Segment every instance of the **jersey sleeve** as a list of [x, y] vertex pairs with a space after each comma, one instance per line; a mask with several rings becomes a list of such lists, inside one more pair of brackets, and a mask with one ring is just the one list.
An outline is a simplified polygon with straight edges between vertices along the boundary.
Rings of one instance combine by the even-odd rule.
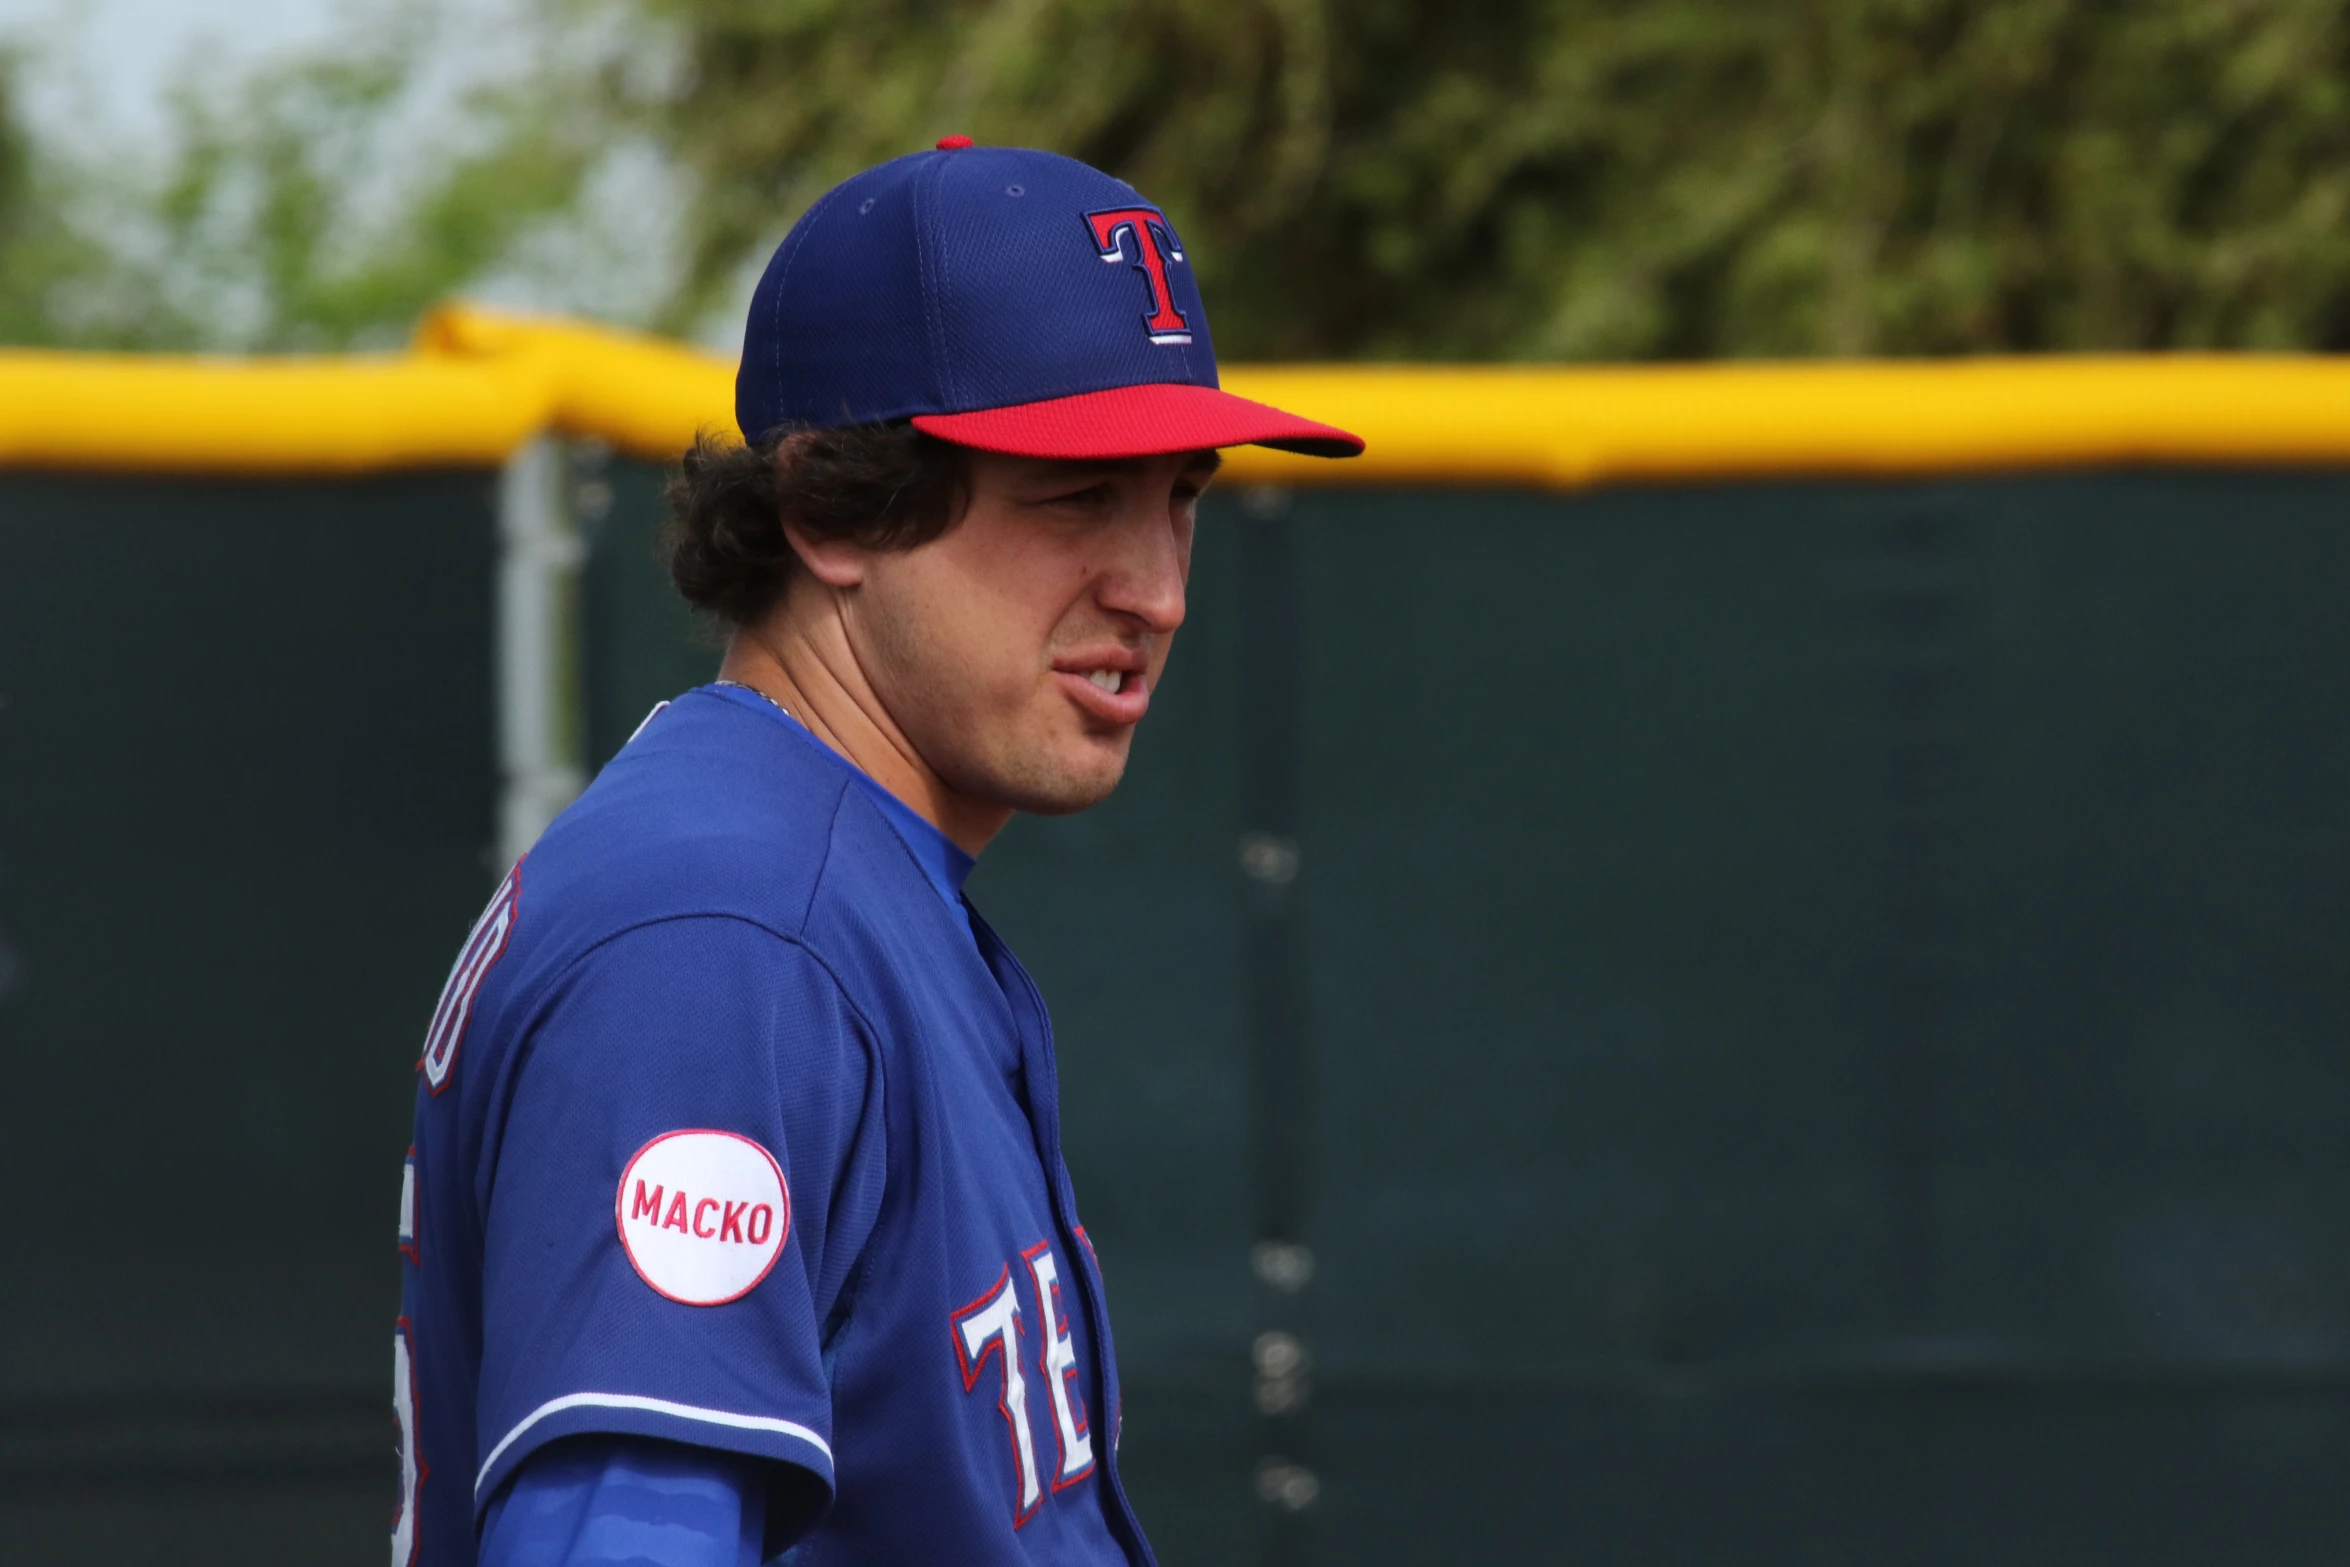
[[765, 1490], [757, 1462], [740, 1455], [621, 1437], [580, 1437], [536, 1451], [490, 1502], [481, 1532], [478, 1567], [758, 1567], [765, 1558]]
[[588, 1433], [650, 1437], [792, 1465], [832, 1488], [832, 1414], [824, 1360], [826, 1327], [845, 1309], [844, 1291], [878, 1209], [884, 1156], [878, 1059], [869, 1030], [821, 963], [799, 946], [742, 920], [713, 917], [669, 920], [625, 932], [589, 953], [539, 1002], [505, 1086], [499, 1122], [486, 1127], [475, 1195], [484, 1220], [483, 1307], [474, 1501], [478, 1513], [522, 1462], [550, 1441]]

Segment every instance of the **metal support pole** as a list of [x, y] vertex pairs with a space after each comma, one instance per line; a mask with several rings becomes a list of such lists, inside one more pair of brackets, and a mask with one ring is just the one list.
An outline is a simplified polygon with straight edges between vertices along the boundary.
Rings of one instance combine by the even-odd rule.
[[502, 781], [499, 852], [501, 866], [518, 859], [583, 787], [578, 636], [579, 574], [583, 551], [568, 505], [568, 466], [563, 445], [551, 436], [540, 436], [517, 450], [504, 465], [499, 488], [500, 565], [497, 631], [499, 741]]

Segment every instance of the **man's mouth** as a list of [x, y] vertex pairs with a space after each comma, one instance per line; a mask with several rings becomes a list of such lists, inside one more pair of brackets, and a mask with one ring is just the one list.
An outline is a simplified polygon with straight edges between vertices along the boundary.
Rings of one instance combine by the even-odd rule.
[[1138, 652], [1124, 650], [1110, 653], [1099, 652], [1071, 655], [1055, 660], [1054, 673], [1076, 704], [1094, 719], [1117, 727], [1136, 723], [1148, 708], [1149, 692], [1145, 658]]

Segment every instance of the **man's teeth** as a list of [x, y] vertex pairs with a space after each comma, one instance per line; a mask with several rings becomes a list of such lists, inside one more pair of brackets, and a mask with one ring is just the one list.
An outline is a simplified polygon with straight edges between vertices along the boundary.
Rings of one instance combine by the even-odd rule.
[[1119, 672], [1099, 669], [1088, 673], [1086, 678], [1098, 687], [1113, 694], [1119, 690], [1122, 683], [1122, 677]]

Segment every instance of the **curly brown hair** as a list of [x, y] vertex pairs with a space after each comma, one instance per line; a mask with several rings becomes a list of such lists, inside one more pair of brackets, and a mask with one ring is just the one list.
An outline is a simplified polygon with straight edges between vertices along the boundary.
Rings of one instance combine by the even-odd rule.
[[658, 545], [678, 589], [690, 605], [736, 627], [758, 621], [777, 603], [799, 563], [783, 531], [786, 516], [818, 538], [848, 538], [874, 549], [908, 549], [938, 537], [950, 524], [967, 473], [959, 449], [900, 422], [821, 429], [787, 426], [748, 446], [703, 433], [664, 490], [667, 513]]

